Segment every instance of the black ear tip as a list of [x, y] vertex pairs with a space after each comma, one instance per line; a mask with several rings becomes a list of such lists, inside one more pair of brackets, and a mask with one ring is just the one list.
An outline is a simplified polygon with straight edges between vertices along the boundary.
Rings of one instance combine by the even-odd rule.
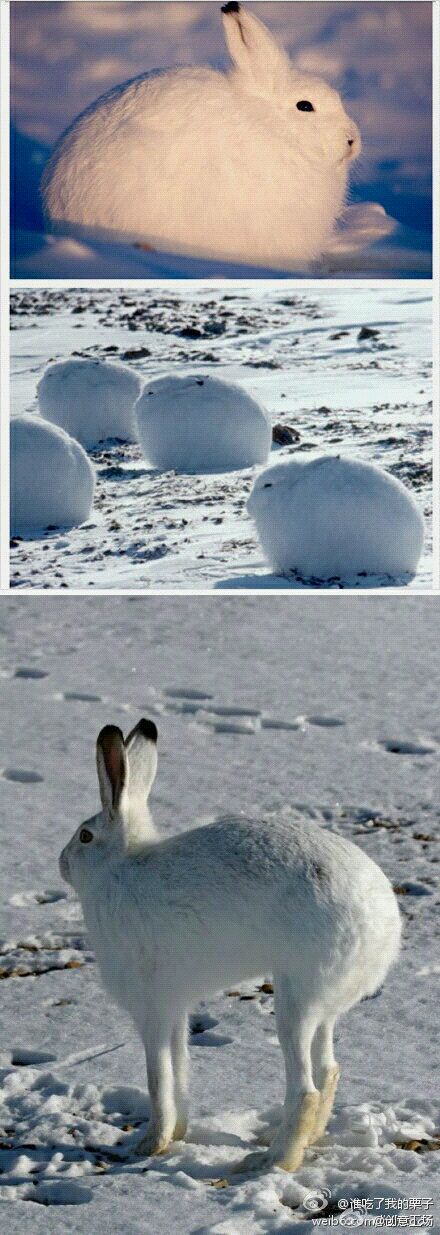
[[156, 743], [158, 738], [158, 729], [153, 721], [142, 718], [137, 727], [144, 737], [145, 739]]
[[235, 0], [231, 0], [227, 3], [221, 8], [222, 13], [226, 15], [232, 13], [236, 13], [240, 12], [240, 4]]
[[119, 727], [112, 725], [106, 725], [101, 730], [98, 736], [97, 743], [101, 744], [106, 741], [118, 738], [123, 742], [123, 735], [121, 730]]

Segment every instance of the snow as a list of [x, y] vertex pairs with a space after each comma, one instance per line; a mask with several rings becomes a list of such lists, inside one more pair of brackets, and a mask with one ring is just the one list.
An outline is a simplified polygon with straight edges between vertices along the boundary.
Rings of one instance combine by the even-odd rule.
[[47, 527], [70, 527], [84, 523], [89, 516], [92, 507], [95, 483], [94, 470], [83, 448], [63, 430], [33, 416], [19, 415], [11, 420], [11, 529], [13, 535], [35, 534]]
[[224, 472], [230, 469], [242, 469], [266, 462], [271, 448], [272, 433], [270, 417], [259, 404], [237, 385], [205, 375], [195, 373], [187, 376], [166, 376], [146, 385], [135, 407], [139, 441], [147, 462], [157, 469], [200, 472], [207, 471]]
[[[17, 772], [39, 771], [42, 783], [0, 778], [4, 830], [0, 918], [1, 952], [0, 1193], [8, 1235], [36, 1232], [103, 1235], [104, 1230], [187, 1235], [228, 1231], [228, 1235], [305, 1235], [311, 1229], [309, 1199], [328, 1189], [335, 1212], [340, 1198], [377, 1198], [375, 1213], [434, 1215], [434, 1230], [439, 1210], [438, 1136], [440, 1113], [437, 1058], [438, 959], [435, 952], [440, 836], [438, 690], [440, 651], [436, 597], [335, 598], [247, 597], [149, 597], [3, 597], [0, 663], [3, 703], [0, 718], [2, 762]], [[142, 1047], [129, 1021], [104, 993], [78, 903], [59, 878], [57, 856], [79, 822], [98, 807], [93, 745], [103, 723], [114, 722], [127, 732], [143, 714], [154, 718], [159, 730], [159, 773], [151, 801], [158, 830], [165, 836], [227, 813], [284, 809], [351, 839], [381, 865], [397, 889], [404, 925], [402, 954], [381, 991], [339, 1021], [336, 1048], [342, 1076], [328, 1133], [293, 1177], [274, 1169], [260, 1176], [231, 1176], [231, 1169], [279, 1112], [283, 1082], [268, 973], [194, 1008], [190, 1046], [192, 1069], [190, 1125], [187, 1140], [152, 1162], [137, 1159], [132, 1150], [146, 1128], [149, 1107]], [[252, 723], [245, 732], [236, 732], [237, 710]]]
[[[11, 401], [13, 414], [37, 411], [36, 387], [49, 362], [86, 357], [120, 361], [147, 384], [161, 376], [184, 378], [189, 372], [235, 384], [268, 412], [275, 434], [269, 464], [332, 453], [380, 466], [403, 482], [414, 497], [425, 522], [425, 546], [414, 581], [398, 577], [399, 586], [430, 588], [432, 576], [431, 506], [432, 426], [431, 391], [431, 295], [424, 283], [314, 287], [248, 283], [206, 283], [131, 288], [14, 289], [12, 293]], [[12, 543], [11, 578], [14, 586], [187, 589], [240, 588], [303, 588], [306, 584], [269, 573], [246, 502], [257, 474], [253, 468], [208, 475], [156, 471], [148, 468], [139, 445], [109, 442], [89, 453], [98, 477], [92, 518], [83, 527], [61, 535], [47, 533], [28, 544]], [[356, 587], [390, 587], [390, 578], [356, 579]]]
[[124, 441], [136, 441], [136, 432], [133, 413], [134, 404], [141, 390], [141, 383], [138, 375], [126, 366], [105, 360], [80, 358], [57, 362], [48, 366], [37, 386], [37, 394], [40, 411], [44, 418], [61, 427], [74, 437], [86, 448], [95, 447], [100, 441], [110, 438], [119, 438]]
[[191, 255], [187, 250], [172, 251], [161, 245], [156, 248], [120, 234], [102, 229], [70, 225], [67, 233], [59, 226], [54, 233], [43, 233], [40, 220], [35, 228], [17, 227], [12, 236], [11, 277], [19, 279], [118, 278], [169, 278], [181, 280], [187, 278], [304, 278], [307, 274], [316, 279], [331, 277], [430, 278], [432, 274], [430, 235], [400, 223], [378, 203], [368, 201], [347, 206], [332, 240], [321, 258], [307, 267], [292, 262], [271, 266], [255, 258], [253, 262]]
[[327, 579], [365, 574], [395, 576], [406, 573], [415, 574], [423, 546], [423, 521], [413, 497], [399, 480], [373, 465], [343, 458], [337, 454], [310, 459], [295, 460], [267, 469], [260, 474], [249, 497], [247, 507], [256, 524], [261, 544], [273, 569], [286, 574], [292, 573], [307, 578]]

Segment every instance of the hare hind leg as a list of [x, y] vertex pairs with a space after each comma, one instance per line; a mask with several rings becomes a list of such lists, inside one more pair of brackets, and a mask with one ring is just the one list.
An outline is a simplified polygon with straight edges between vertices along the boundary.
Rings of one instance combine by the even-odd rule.
[[276, 1131], [268, 1152], [257, 1151], [249, 1155], [233, 1168], [234, 1172], [262, 1171], [275, 1164], [290, 1173], [300, 1168], [306, 1150], [313, 1136], [320, 1099], [320, 1095], [313, 1084], [311, 1049], [318, 1018], [313, 1008], [302, 1005], [295, 992], [293, 983], [290, 978], [282, 977], [275, 981], [275, 1012], [279, 1039], [284, 1058], [286, 1078], [286, 1092], [281, 1125]]
[[271, 1152], [274, 1163], [291, 1172], [297, 1170], [302, 1163], [305, 1151], [311, 1142], [314, 1132], [320, 1098], [313, 1081], [311, 1049], [317, 1022], [316, 1009], [301, 1002], [294, 984], [290, 978], [282, 977], [275, 984], [275, 1012], [279, 1039], [284, 1058], [286, 1078], [286, 1092], [282, 1124], [272, 1143]]
[[176, 1120], [172, 1140], [183, 1140], [186, 1134], [188, 1119], [188, 1065], [189, 1061], [188, 1044], [188, 1024], [187, 1017], [183, 1016], [174, 1026], [171, 1041], [171, 1048], [174, 1083], [174, 1099], [176, 1115]]
[[312, 1052], [314, 1075], [315, 1081], [320, 1093], [320, 1100], [316, 1118], [312, 1141], [309, 1143], [314, 1143], [324, 1135], [333, 1107], [340, 1071], [333, 1052], [333, 1035], [334, 1021], [320, 1023], [316, 1031], [312, 1046]]

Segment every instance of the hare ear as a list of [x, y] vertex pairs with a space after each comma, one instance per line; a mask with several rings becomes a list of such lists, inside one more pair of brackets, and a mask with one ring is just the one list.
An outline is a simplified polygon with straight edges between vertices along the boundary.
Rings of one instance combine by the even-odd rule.
[[251, 80], [253, 84], [273, 91], [280, 86], [280, 80], [291, 67], [288, 56], [279, 46], [262, 22], [252, 14], [242, 9], [240, 4], [233, 0], [222, 7], [223, 22], [226, 41], [231, 58], [240, 75]]
[[125, 740], [125, 746], [129, 767], [129, 797], [130, 801], [142, 799], [142, 805], [144, 806], [155, 778], [157, 767], [157, 739], [158, 735], [156, 725], [151, 720], [141, 719]]
[[97, 741], [97, 768], [101, 800], [104, 809], [118, 811], [124, 789], [128, 781], [128, 764], [123, 735], [119, 728], [109, 724], [103, 728], [99, 734]]

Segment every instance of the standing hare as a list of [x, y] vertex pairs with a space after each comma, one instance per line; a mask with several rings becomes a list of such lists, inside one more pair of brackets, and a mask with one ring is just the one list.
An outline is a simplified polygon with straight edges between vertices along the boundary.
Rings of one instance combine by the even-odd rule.
[[400, 918], [392, 887], [380, 868], [353, 844], [308, 822], [290, 822], [283, 817], [262, 819], [227, 818], [164, 840], [157, 838], [145, 804], [156, 772], [156, 726], [142, 719], [125, 741], [118, 727], [106, 726], [97, 739], [97, 761], [102, 811], [81, 825], [60, 856], [60, 872], [78, 893], [104, 981], [115, 998], [132, 1016], [145, 1046], [151, 1107], [150, 1128], [136, 1150], [142, 1154], [159, 1154], [185, 1135], [187, 1124], [187, 1014], [197, 1000], [238, 982], [272, 971], [274, 978], [276, 1022], [286, 1070], [286, 1094], [282, 1122], [267, 1153], [258, 1151], [245, 1159], [239, 1169], [257, 1168], [274, 1163], [291, 1172], [300, 1166], [305, 1150], [323, 1135], [331, 1112], [338, 1076], [332, 1041], [335, 1018], [380, 986], [399, 950]]
[[110, 230], [164, 248], [219, 258], [294, 267], [318, 258], [326, 247], [345, 202], [348, 164], [360, 153], [360, 138], [356, 124], [347, 116], [338, 93], [318, 77], [296, 70], [260, 20], [234, 1], [222, 8], [225, 37], [233, 64], [228, 74], [204, 67], [189, 67], [146, 73], [109, 91], [77, 117], [56, 146], [43, 177], [43, 195], [47, 216], [55, 227], [70, 225]]

